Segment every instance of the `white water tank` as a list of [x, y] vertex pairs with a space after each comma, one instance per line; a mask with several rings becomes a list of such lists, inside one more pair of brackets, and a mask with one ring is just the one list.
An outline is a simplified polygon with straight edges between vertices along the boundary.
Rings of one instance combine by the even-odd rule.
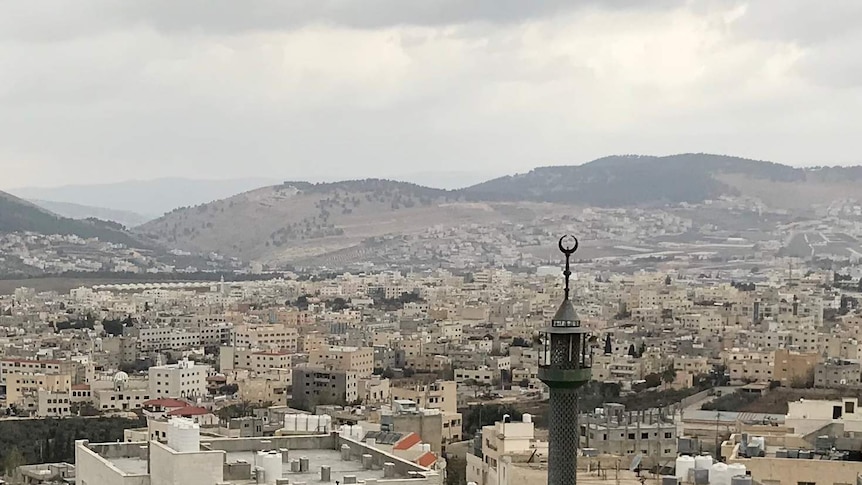
[[676, 467], [675, 476], [682, 482], [688, 480], [688, 475], [690, 470], [694, 469], [695, 465], [695, 460], [692, 456], [686, 455], [680, 455], [676, 460]]
[[731, 480], [735, 477], [740, 476], [745, 476], [747, 472], [746, 465], [739, 463], [736, 463], [728, 465], [728, 474]]
[[728, 473], [728, 466], [723, 463], [719, 462], [712, 465], [710, 469], [709, 480], [710, 485], [730, 485], [730, 477]]
[[357, 425], [353, 425], [355, 426], [351, 426], [351, 438], [357, 441], [361, 441], [364, 435], [362, 426]]
[[522, 422], [525, 423], [532, 423], [532, 417], [530, 414], [526, 413], [525, 412], [522, 416]]
[[332, 417], [329, 415], [324, 415], [322, 416], [321, 417], [321, 423], [322, 431], [326, 433], [330, 433], [332, 429]]
[[350, 436], [350, 426], [348, 425], [341, 425], [339, 428], [339, 435], [343, 438], [349, 438]]
[[266, 484], [271, 485], [275, 485], [277, 479], [282, 478], [282, 453], [275, 451], [271, 451], [267, 452], [261, 451], [257, 454], [257, 465], [262, 468], [264, 472], [264, 479]]
[[300, 414], [301, 415], [297, 415], [296, 430], [301, 432], [302, 431], [307, 431], [308, 421], [308, 415]]
[[296, 430], [296, 414], [286, 414], [284, 418], [284, 430], [291, 432]]
[[184, 418], [172, 418], [168, 424], [167, 436], [168, 446], [178, 452], [200, 452], [200, 426], [190, 419]]
[[703, 455], [695, 456], [695, 469], [704, 470], [709, 470], [713, 464], [713, 460], [711, 456], [707, 454]]
[[319, 416], [315, 415], [309, 415], [308, 418], [307, 427], [306, 431], [316, 432], [318, 431], [319, 421]]

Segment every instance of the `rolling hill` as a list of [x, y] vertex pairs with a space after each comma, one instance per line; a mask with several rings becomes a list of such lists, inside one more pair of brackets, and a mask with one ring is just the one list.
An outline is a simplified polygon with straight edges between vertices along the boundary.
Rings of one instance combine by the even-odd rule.
[[505, 221], [517, 223], [562, 205], [616, 207], [695, 203], [724, 196], [754, 198], [775, 209], [804, 210], [842, 198], [862, 199], [862, 167], [836, 168], [796, 168], [779, 164], [718, 155], [688, 154], [663, 157], [629, 156], [606, 157], [582, 165], [537, 168], [525, 174], [502, 177], [459, 190], [440, 190], [407, 183], [375, 179], [329, 183], [286, 182], [276, 186], [264, 187], [210, 203], [177, 209], [136, 229], [141, 234], [167, 246], [198, 252], [212, 251], [248, 260], [295, 261], [322, 255], [358, 251], [361, 243], [380, 236], [414, 234], [435, 225], [448, 226], [460, 223]]
[[136, 229], [146, 236], [162, 242], [166, 245], [192, 251], [213, 251], [243, 258], [285, 261], [337, 251], [350, 247], [366, 239], [388, 234], [406, 234], [425, 230], [432, 225], [449, 225], [461, 222], [480, 222], [506, 218], [505, 214], [487, 204], [465, 201], [455, 192], [429, 188], [407, 183], [373, 179], [364, 180], [314, 184], [303, 182], [286, 182], [282, 185], [261, 188], [208, 204], [175, 210]]
[[125, 231], [123, 227], [115, 223], [94, 219], [78, 220], [62, 217], [41, 208], [35, 205], [4, 192], [0, 192], [0, 233], [20, 232], [24, 231], [45, 234], [76, 235], [83, 238], [98, 238], [103, 241], [118, 243], [134, 247], [147, 247], [142, 242]]
[[778, 208], [798, 208], [831, 201], [843, 197], [862, 197], [862, 189], [855, 184], [862, 179], [862, 167], [831, 167], [797, 168], [774, 163], [727, 156], [703, 154], [683, 154], [663, 157], [641, 156], [615, 156], [602, 158], [582, 165], [541, 167], [524, 174], [501, 177], [466, 188], [461, 193], [472, 200], [526, 200], [602, 206], [624, 206], [628, 205], [694, 203], [723, 196], [742, 196], [758, 198], [768, 205]]

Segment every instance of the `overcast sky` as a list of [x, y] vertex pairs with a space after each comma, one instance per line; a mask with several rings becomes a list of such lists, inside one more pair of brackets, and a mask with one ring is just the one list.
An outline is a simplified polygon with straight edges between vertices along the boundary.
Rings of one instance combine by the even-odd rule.
[[732, 154], [799, 165], [857, 163], [862, 111], [862, 1], [856, 0], [304, 0], [38, 0], [0, 1], [0, 188], [102, 182], [171, 176], [203, 178], [264, 177], [295, 179], [330, 177], [390, 176], [431, 171], [466, 171], [492, 174], [522, 172], [539, 165], [581, 163], [607, 154], [668, 154], [693, 151]]

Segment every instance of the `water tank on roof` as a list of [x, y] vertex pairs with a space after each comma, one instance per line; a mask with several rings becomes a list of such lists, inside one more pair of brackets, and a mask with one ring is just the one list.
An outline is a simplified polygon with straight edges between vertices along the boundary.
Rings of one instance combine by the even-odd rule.
[[728, 474], [732, 481], [733, 478], [739, 476], [745, 476], [747, 472], [745, 464], [735, 463], [728, 465]]
[[178, 452], [196, 452], [200, 451], [200, 430], [199, 425], [186, 418], [172, 418], [168, 424], [167, 436], [168, 446]]
[[681, 480], [679, 481], [684, 481], [688, 480], [689, 471], [695, 468], [695, 460], [692, 456], [686, 455], [680, 455], [676, 460], [676, 469], [675, 476]]
[[709, 481], [710, 485], [730, 485], [730, 478], [728, 474], [728, 465], [719, 462], [712, 465], [710, 469]]
[[691, 472], [691, 481], [696, 485], [707, 485], [709, 482], [709, 469], [692, 469]]
[[328, 415], [323, 415], [325, 416], [321, 416], [321, 421], [322, 431], [326, 433], [330, 433], [332, 429], [332, 417]]
[[258, 465], [264, 470], [264, 482], [269, 485], [276, 485], [276, 480], [282, 477], [282, 453], [275, 451], [266, 452], [262, 451], [258, 452], [257, 461]]
[[308, 426], [307, 430], [311, 432], [320, 432], [320, 416], [316, 415], [312, 415], [308, 417]]
[[525, 423], [532, 423], [532, 418], [531, 414], [525, 413], [522, 416], [522, 422]]
[[707, 454], [706, 454], [695, 457], [695, 464], [694, 468], [698, 470], [709, 470], [713, 464], [713, 460], [711, 456]]
[[301, 415], [297, 415], [296, 424], [296, 430], [299, 431], [307, 431], [308, 421], [308, 415], [300, 414]]
[[296, 414], [285, 414], [284, 419], [284, 427], [285, 431], [291, 432], [296, 430]]

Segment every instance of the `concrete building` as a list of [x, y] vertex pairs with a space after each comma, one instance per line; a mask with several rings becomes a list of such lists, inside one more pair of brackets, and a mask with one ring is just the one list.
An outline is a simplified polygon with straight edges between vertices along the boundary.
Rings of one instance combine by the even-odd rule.
[[36, 417], [66, 417], [71, 415], [70, 406], [70, 395], [69, 391], [54, 392], [40, 388], [37, 392], [38, 405], [37, 403]]
[[440, 473], [349, 438], [335, 434], [254, 438], [206, 438], [203, 444], [198, 425], [188, 420], [175, 418], [170, 420], [165, 443], [156, 441], [92, 444], [85, 440], [75, 441], [76, 484], [85, 485], [211, 485], [218, 484], [231, 485], [329, 482], [352, 483], [408, 483], [416, 485], [443, 485]]
[[293, 387], [292, 398], [292, 406], [300, 409], [313, 410], [316, 405], [337, 404], [345, 405], [354, 402], [358, 399], [358, 382], [359, 378], [356, 372], [352, 371], [331, 370], [310, 366], [306, 366], [293, 369], [292, 376]]
[[291, 326], [281, 325], [259, 325], [244, 324], [233, 327], [233, 345], [237, 347], [252, 349], [274, 349], [283, 350], [289, 352], [297, 352], [298, 348], [299, 334], [297, 328]]
[[789, 351], [785, 349], [780, 349], [775, 351], [774, 358], [774, 365], [773, 380], [780, 382], [782, 386], [790, 386], [796, 383], [805, 383], [814, 381], [814, 369], [820, 360], [820, 356], [816, 353], [801, 353]]
[[376, 376], [359, 379], [359, 386], [358, 395], [363, 404], [374, 404], [389, 403], [391, 399], [391, 391], [390, 380]]
[[446, 413], [457, 413], [457, 384], [453, 381], [445, 381], [439, 380], [430, 384], [417, 384], [409, 386], [400, 385], [391, 389], [392, 400], [409, 400], [415, 402], [419, 407], [429, 409], [439, 409]]
[[836, 360], [831, 360], [824, 363], [820, 363], [815, 366], [814, 379], [814, 387], [823, 388], [859, 387], [862, 383], [862, 364], [856, 361]]
[[210, 368], [205, 365], [201, 365], [189, 360], [182, 360], [175, 364], [150, 367], [149, 372], [149, 394], [152, 399], [165, 398], [190, 398], [206, 395], [206, 378]]
[[39, 390], [54, 394], [67, 394], [71, 389], [71, 379], [69, 375], [61, 374], [51, 374], [31, 373], [11, 372], [7, 374], [6, 399], [7, 404], [14, 404], [20, 408], [33, 412], [37, 411], [38, 405], [38, 394]]
[[601, 454], [625, 456], [643, 455], [644, 463], [650, 466], [675, 458], [677, 454], [677, 426], [671, 414], [655, 410], [636, 412], [627, 412], [622, 404], [609, 403], [604, 405], [600, 412], [581, 414], [581, 444], [583, 448], [594, 448]]
[[355, 372], [358, 377], [366, 377], [372, 375], [374, 368], [374, 349], [370, 347], [330, 346], [325, 346], [309, 352], [309, 366], [331, 370]]
[[0, 361], [0, 387], [5, 386], [6, 384], [7, 375], [13, 372], [28, 373], [57, 374], [61, 372], [61, 362], [57, 360], [42, 360], [20, 359], [4, 359]]
[[521, 422], [513, 422], [507, 418], [490, 426], [484, 426], [481, 431], [481, 435], [476, 437], [482, 445], [468, 449], [466, 478], [468, 482], [474, 482], [480, 485], [496, 485], [502, 483], [508, 483], [507, 478], [502, 476], [501, 465], [505, 458], [520, 455], [534, 455], [538, 463], [543, 457], [547, 461], [548, 447], [548, 441], [536, 439], [534, 426], [530, 415], [525, 415], [525, 419]]

